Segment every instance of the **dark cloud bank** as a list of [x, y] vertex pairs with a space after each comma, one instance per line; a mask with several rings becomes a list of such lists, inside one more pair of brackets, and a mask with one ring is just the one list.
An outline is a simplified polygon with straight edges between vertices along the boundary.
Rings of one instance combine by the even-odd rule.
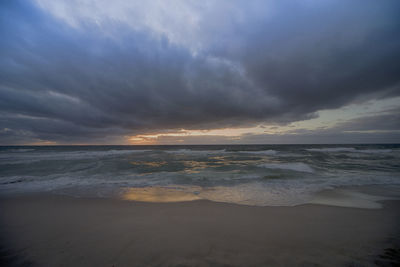
[[[250, 7], [243, 1], [230, 2], [244, 10], [239, 17], [223, 8], [225, 2], [220, 2], [220, 9], [206, 14], [200, 22], [202, 48], [195, 53], [183, 45], [172, 43], [165, 37], [156, 37], [147, 30], [134, 30], [116, 21], [110, 21], [111, 35], [105, 35], [100, 27], [89, 22], [78, 28], [74, 28], [55, 18], [28, 1], [0, 1], [0, 144], [17, 144], [45, 140], [63, 143], [107, 143], [118, 142], [122, 136], [171, 129], [201, 129], [255, 125], [262, 122], [282, 124], [314, 117], [317, 110], [331, 108], [338, 108], [351, 102], [399, 96], [400, 90], [400, 1], [354, 1], [269, 1], [255, 2]], [[332, 129], [298, 134], [322, 140], [338, 138], [336, 142], [348, 141], [342, 136], [352, 134], [354, 140], [358, 131], [374, 130], [375, 142], [389, 140], [399, 142], [399, 109], [392, 112], [344, 123]], [[243, 142], [280, 142], [279, 137], [245, 136]], [[221, 15], [230, 23], [220, 23]], [[273, 8], [272, 12], [261, 12], [269, 9], [270, 2]], [[376, 123], [383, 119], [377, 116], [385, 116], [383, 124]], [[294, 142], [303, 142], [294, 138]]]

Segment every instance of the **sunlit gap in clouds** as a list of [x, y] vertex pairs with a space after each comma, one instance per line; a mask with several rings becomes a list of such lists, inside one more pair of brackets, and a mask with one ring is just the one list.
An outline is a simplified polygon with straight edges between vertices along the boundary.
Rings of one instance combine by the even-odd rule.
[[364, 103], [347, 105], [339, 109], [330, 109], [322, 110], [315, 114], [315, 118], [307, 120], [294, 122], [285, 124], [262, 124], [252, 127], [225, 128], [219, 129], [191, 130], [184, 129], [154, 132], [127, 136], [128, 143], [136, 145], [176, 144], [197, 143], [200, 139], [204, 139], [206, 144], [207, 140], [212, 143], [219, 142], [236, 143], [247, 142], [245, 137], [253, 135], [272, 135], [281, 136], [285, 135], [298, 136], [307, 131], [327, 131], [342, 127], [344, 133], [358, 132], [359, 133], [373, 133], [384, 132], [384, 130], [366, 130], [350, 131], [346, 130], [344, 126], [348, 124], [356, 124], [358, 120], [367, 115], [382, 114], [390, 113], [397, 108], [400, 101], [400, 97], [388, 99], [368, 101]]
[[261, 133], [265, 132], [265, 127], [261, 126], [255, 126], [257, 127], [245, 128], [230, 128], [222, 129], [200, 130], [190, 130], [180, 129], [179, 131], [167, 133], [144, 134], [136, 135], [129, 137], [129, 141], [133, 144], [158, 144], [160, 140], [161, 142], [169, 138], [177, 142], [184, 142], [186, 137], [213, 137], [218, 136], [223, 137], [227, 137], [228, 140], [240, 140], [240, 136], [247, 133]]

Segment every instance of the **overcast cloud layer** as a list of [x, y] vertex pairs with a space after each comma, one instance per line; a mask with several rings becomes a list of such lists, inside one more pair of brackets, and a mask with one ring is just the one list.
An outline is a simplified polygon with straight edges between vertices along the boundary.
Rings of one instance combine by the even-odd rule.
[[[124, 136], [177, 129], [207, 129], [227, 127], [248, 127], [263, 123], [283, 124], [315, 117], [318, 110], [338, 108], [351, 103], [400, 96], [400, 0], [313, 1], [230, 1], [226, 0], [192, 1], [150, 1], [146, 5], [141, 1], [36, 1], [0, 1], [0, 144], [22, 144], [41, 140], [62, 143], [114, 143], [122, 140]], [[388, 133], [394, 141], [399, 140], [399, 109], [384, 114], [386, 123], [373, 123], [379, 114], [335, 127], [336, 131], [382, 131], [380, 140], [385, 141]], [[315, 131], [312, 136], [328, 134]], [[280, 142], [272, 138], [263, 142]], [[246, 137], [243, 142], [254, 142]]]

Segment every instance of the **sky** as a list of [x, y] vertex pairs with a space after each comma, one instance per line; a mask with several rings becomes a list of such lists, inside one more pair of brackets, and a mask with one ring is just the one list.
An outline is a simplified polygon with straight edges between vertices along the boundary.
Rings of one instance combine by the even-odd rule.
[[400, 143], [400, 1], [396, 0], [202, 0], [159, 0], [147, 1], [131, 0], [2, 0], [0, 4], [0, 145], [107, 144], [286, 144], [309, 143]]

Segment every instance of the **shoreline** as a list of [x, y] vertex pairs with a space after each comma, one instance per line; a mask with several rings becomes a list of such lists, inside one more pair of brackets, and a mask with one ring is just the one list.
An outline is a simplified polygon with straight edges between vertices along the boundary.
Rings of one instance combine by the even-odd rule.
[[370, 185], [335, 186], [315, 192], [306, 199], [297, 204], [284, 204], [280, 205], [276, 204], [264, 205], [240, 203], [209, 198], [205, 198], [200, 192], [201, 188], [197, 186], [170, 185], [162, 186], [126, 187], [122, 187], [110, 189], [103, 191], [102, 187], [89, 188], [85, 187], [73, 187], [41, 192], [16, 192], [4, 194], [0, 194], [0, 200], [25, 197], [56, 196], [62, 196], [80, 199], [103, 199], [138, 202], [148, 203], [167, 203], [188, 202], [202, 200], [206, 201], [252, 207], [294, 207], [311, 204], [338, 207], [358, 208], [369, 209], [381, 209], [383, 201], [400, 200], [400, 184], [374, 184]]
[[341, 207], [315, 204], [305, 204], [291, 207], [273, 206], [264, 207], [250, 206], [200, 200], [186, 202], [152, 203], [100, 198], [79, 198], [50, 194], [38, 194], [36, 195], [0, 198], [0, 233], [7, 250], [16, 252], [18, 260], [24, 260], [34, 266], [217, 266], [320, 266], [367, 265], [382, 262], [386, 264], [391, 256], [385, 256], [385, 250], [397, 245], [399, 241], [400, 201], [396, 200], [383, 201], [383, 209], [368, 209]]

